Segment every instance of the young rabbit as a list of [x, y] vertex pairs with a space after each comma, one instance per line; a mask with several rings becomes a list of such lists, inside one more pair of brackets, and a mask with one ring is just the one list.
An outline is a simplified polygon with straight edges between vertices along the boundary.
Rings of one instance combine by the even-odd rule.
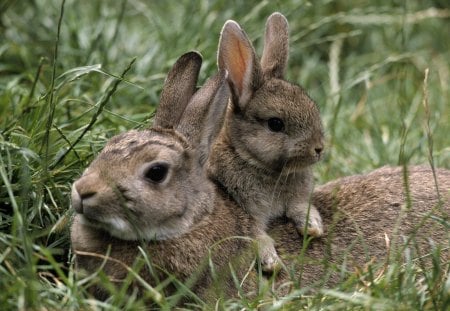
[[[206, 178], [203, 162], [208, 155], [210, 142], [219, 131], [229, 95], [223, 71], [206, 82], [204, 86], [195, 92], [197, 79], [202, 59], [197, 53], [192, 52], [184, 55], [175, 63], [166, 80], [152, 129], [140, 131], [132, 130], [114, 137], [109, 141], [101, 152], [72, 187], [72, 205], [76, 212], [71, 229], [71, 241], [77, 270], [93, 273], [103, 265], [103, 259], [94, 254], [108, 255], [110, 259], [102, 269], [110, 279], [119, 283], [126, 278], [127, 272], [123, 265], [132, 266], [139, 254], [138, 246], [142, 246], [148, 253], [153, 264], [161, 270], [156, 276], [148, 267], [140, 272], [143, 279], [153, 285], [158, 284], [159, 277], [175, 276], [184, 282], [200, 271], [201, 266], [211, 255], [213, 263], [227, 268], [230, 258], [214, 254], [230, 251], [239, 265], [239, 252], [248, 249], [247, 240], [217, 242], [227, 237], [251, 235], [251, 220], [238, 208], [229, 207], [234, 204], [218, 192], [213, 183]], [[91, 289], [97, 298], [106, 298], [106, 293], [100, 286]], [[197, 283], [206, 288], [212, 281], [205, 272], [205, 277], [200, 277]], [[210, 247], [218, 243], [214, 250]]]
[[284, 16], [279, 13], [274, 13], [267, 19], [264, 48], [260, 64], [250, 40], [245, 33], [235, 21], [227, 21], [222, 30], [218, 52], [218, 67], [228, 72], [228, 80], [231, 90], [230, 106], [223, 129], [213, 146], [208, 165], [210, 174], [255, 220], [257, 224], [256, 238], [260, 247], [260, 259], [265, 271], [273, 271], [280, 263], [272, 240], [266, 232], [266, 228], [270, 220], [284, 215], [293, 220], [298, 231], [302, 234], [306, 228], [309, 235], [319, 237], [324, 233], [321, 217], [315, 206], [309, 203], [313, 187], [312, 165], [320, 160], [323, 149], [323, 131], [319, 111], [315, 103], [301, 87], [282, 80], [288, 57], [288, 25]]

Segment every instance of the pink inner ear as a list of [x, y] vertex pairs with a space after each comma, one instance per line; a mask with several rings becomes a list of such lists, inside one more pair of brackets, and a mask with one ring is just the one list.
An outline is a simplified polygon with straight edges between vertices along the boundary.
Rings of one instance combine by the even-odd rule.
[[245, 76], [250, 66], [252, 57], [251, 50], [241, 39], [236, 36], [232, 35], [226, 46], [224, 58], [225, 62], [225, 67], [228, 71], [229, 75], [229, 78], [234, 85], [238, 93], [238, 96], [241, 96], [244, 90], [245, 86]]

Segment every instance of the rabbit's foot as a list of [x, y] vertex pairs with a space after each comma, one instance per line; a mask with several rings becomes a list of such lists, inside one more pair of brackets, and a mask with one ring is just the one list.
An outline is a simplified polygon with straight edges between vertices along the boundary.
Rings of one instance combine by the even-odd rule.
[[282, 266], [282, 262], [274, 246], [273, 240], [267, 236], [266, 238], [258, 239], [258, 252], [259, 258], [261, 265], [262, 271], [266, 273], [273, 273], [279, 270]]
[[[309, 213], [309, 217], [306, 229], [306, 233], [311, 236], [314, 237], [320, 237], [324, 234], [324, 230], [322, 222], [322, 218], [317, 210], [314, 206], [311, 206]], [[305, 230], [306, 215], [304, 215], [304, 217], [297, 225], [297, 229], [300, 234], [303, 234]]]

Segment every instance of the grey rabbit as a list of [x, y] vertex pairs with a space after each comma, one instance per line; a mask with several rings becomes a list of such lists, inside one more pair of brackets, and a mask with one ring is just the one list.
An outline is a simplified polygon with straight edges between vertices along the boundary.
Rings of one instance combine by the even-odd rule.
[[274, 13], [267, 19], [265, 35], [264, 50], [260, 62], [247, 35], [235, 21], [227, 21], [222, 29], [218, 51], [218, 67], [228, 72], [227, 80], [231, 88], [230, 105], [223, 128], [213, 145], [208, 164], [209, 175], [224, 187], [229, 194], [254, 218], [257, 224], [256, 238], [259, 242], [261, 262], [265, 271], [273, 271], [281, 265], [271, 237], [265, 232], [271, 220], [284, 215], [293, 220], [298, 231], [302, 234], [305, 230], [310, 236], [319, 237], [324, 233], [320, 214], [315, 206], [310, 203], [310, 196], [313, 190], [313, 178], [312, 165], [321, 159], [324, 147], [324, 138], [321, 120], [317, 105], [300, 86], [285, 81], [283, 77], [288, 57], [288, 24], [286, 19], [281, 13]]

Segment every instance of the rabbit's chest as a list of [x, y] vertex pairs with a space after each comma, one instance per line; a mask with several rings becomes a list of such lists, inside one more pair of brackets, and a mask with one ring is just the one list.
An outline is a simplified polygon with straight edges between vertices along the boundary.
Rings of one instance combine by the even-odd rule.
[[298, 195], [298, 187], [301, 186], [296, 180], [290, 180], [289, 178], [284, 180], [273, 180], [268, 179], [262, 180], [253, 180], [253, 182], [247, 189], [252, 189], [239, 193], [242, 200], [242, 205], [253, 215], [255, 215], [269, 219], [285, 215], [288, 206]]

